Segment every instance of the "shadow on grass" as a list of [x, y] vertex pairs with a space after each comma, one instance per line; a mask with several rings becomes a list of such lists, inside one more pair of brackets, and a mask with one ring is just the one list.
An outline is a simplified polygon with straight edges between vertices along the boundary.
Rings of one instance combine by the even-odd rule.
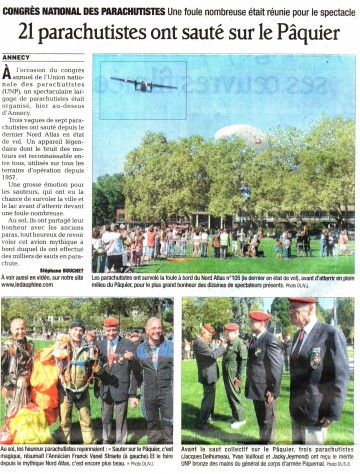
[[[159, 260], [157, 261], [151, 262], [151, 273], [156, 273], [160, 271], [166, 264], [167, 262], [165, 258], [163, 261]], [[147, 264], [142, 264], [142, 265], [133, 269], [135, 273], [149, 273], [149, 265]]]
[[[200, 412], [199, 408], [187, 403], [182, 403], [182, 444], [207, 444], [211, 445], [228, 444], [258, 444], [258, 439], [251, 435], [243, 433], [239, 430], [233, 430], [229, 425], [227, 416], [215, 414], [213, 422], [210, 429], [204, 431], [197, 430], [196, 427], [197, 420]], [[246, 430], [246, 425], [244, 427]]]
[[[146, 436], [147, 426], [146, 422], [144, 418], [128, 418], [128, 440], [127, 444], [131, 444], [135, 445], [140, 444], [147, 444], [147, 440]], [[71, 444], [78, 445], [83, 443], [80, 425], [78, 421], [72, 422], [71, 433]], [[93, 418], [92, 421], [94, 431], [97, 442], [97, 444], [102, 444], [102, 420], [99, 418]], [[57, 438], [57, 430], [56, 428], [53, 434], [54, 442], [57, 444], [62, 444]], [[115, 435], [116, 422], [113, 419], [112, 433], [114, 437]]]

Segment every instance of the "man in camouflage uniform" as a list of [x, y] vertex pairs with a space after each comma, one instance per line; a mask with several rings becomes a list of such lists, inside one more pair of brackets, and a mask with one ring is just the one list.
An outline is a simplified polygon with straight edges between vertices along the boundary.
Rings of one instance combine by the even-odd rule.
[[[71, 444], [71, 429], [72, 424], [71, 415], [73, 404], [76, 407], [84, 444], [96, 444], [96, 439], [91, 420], [90, 413], [90, 403], [88, 387], [94, 373], [100, 374], [104, 371], [98, 361], [97, 355], [94, 356], [89, 346], [83, 339], [85, 328], [84, 322], [80, 320], [75, 320], [70, 324], [69, 333], [70, 344], [67, 349], [69, 354], [65, 363], [61, 363], [60, 377], [61, 387], [59, 395], [59, 412], [60, 422], [57, 437], [57, 442]], [[72, 440], [74, 443], [78, 440]]]
[[16, 414], [18, 410], [26, 406], [30, 401], [30, 387], [29, 382], [34, 360], [34, 344], [26, 339], [26, 327], [22, 318], [15, 318], [10, 325], [10, 331], [11, 335], [10, 339], [2, 344], [1, 357], [1, 378], [2, 394], [5, 400], [6, 411], [5, 415], [7, 419]]
[[222, 360], [222, 368], [224, 384], [228, 400], [232, 414], [232, 419], [230, 420], [231, 428], [235, 429], [239, 428], [246, 423], [245, 418], [245, 410], [240, 398], [241, 390], [241, 381], [244, 376], [246, 370], [247, 356], [247, 350], [245, 345], [239, 337], [239, 326], [234, 323], [229, 323], [224, 326], [225, 334], [225, 338], [227, 342], [227, 348]]

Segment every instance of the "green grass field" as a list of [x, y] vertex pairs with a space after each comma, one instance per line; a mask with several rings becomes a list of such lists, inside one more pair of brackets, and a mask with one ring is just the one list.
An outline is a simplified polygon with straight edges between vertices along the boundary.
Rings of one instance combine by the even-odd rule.
[[[296, 246], [292, 247], [292, 259], [277, 259], [274, 252], [275, 239], [262, 239], [259, 249], [263, 251], [266, 258], [232, 257], [225, 259], [216, 259], [212, 257], [204, 258], [191, 258], [191, 248], [187, 248], [187, 258], [183, 261], [170, 261], [164, 258], [160, 258], [153, 262], [148, 263], [134, 269], [135, 272], [144, 273], [206, 273], [219, 274], [223, 273], [228, 274], [304, 274], [353, 274], [355, 270], [355, 263], [354, 255], [333, 257], [320, 258], [320, 240], [311, 240], [312, 257], [297, 257], [296, 252]], [[349, 242], [349, 251], [354, 252], [354, 242]]]
[[[136, 409], [129, 408], [128, 415], [128, 441], [130, 444], [147, 445], [146, 430], [146, 422], [141, 412], [140, 404]], [[101, 440], [102, 434], [102, 428], [101, 415], [100, 400], [95, 398], [93, 394], [93, 386], [90, 384], [89, 395], [90, 393], [91, 415], [97, 439]], [[75, 407], [74, 409], [72, 417], [72, 440], [73, 444], [82, 444], [82, 439]], [[34, 340], [36, 351], [44, 347], [48, 347], [52, 344], [48, 341]], [[56, 435], [56, 431], [60, 421], [56, 421], [53, 425], [50, 426], [50, 433], [54, 438]], [[4, 423], [4, 414], [5, 410], [3, 397], [1, 397], [1, 427]]]
[[[197, 382], [197, 369], [195, 360], [183, 360], [182, 365], [182, 444], [212, 444], [216, 445], [233, 444], [254, 444], [259, 440], [258, 427], [251, 399], [247, 400], [242, 396], [247, 416], [247, 424], [236, 430], [231, 428], [227, 421], [231, 418], [231, 414], [221, 377], [217, 383], [216, 392], [215, 419], [213, 424], [214, 428], [205, 432], [200, 432], [195, 429], [202, 397], [202, 385]], [[350, 383], [346, 401], [344, 407], [341, 421], [331, 425], [328, 431], [327, 445], [352, 445], [354, 441], [354, 406], [353, 402], [354, 396], [354, 383], [352, 378]], [[277, 402], [277, 419], [276, 444], [286, 445], [291, 444], [291, 422], [288, 408], [289, 402], [289, 373], [284, 372], [281, 387], [281, 392]], [[245, 386], [242, 382], [242, 391]]]

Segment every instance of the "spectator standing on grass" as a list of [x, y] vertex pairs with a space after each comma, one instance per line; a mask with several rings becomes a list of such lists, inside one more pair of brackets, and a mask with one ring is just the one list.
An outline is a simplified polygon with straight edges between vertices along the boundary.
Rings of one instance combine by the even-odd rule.
[[182, 257], [186, 257], [187, 243], [187, 238], [185, 233], [183, 233], [180, 240], [180, 256]]
[[218, 231], [215, 231], [213, 237], [212, 244], [214, 251], [214, 257], [216, 258], [220, 258], [220, 236]]
[[332, 422], [339, 421], [347, 392], [350, 375], [346, 341], [343, 333], [332, 326], [319, 321], [316, 316], [316, 298], [289, 298], [289, 313], [291, 324], [299, 329], [294, 336], [290, 360], [290, 413], [292, 421], [292, 438], [293, 444], [300, 444], [321, 445], [325, 443], [328, 428]]
[[287, 234], [284, 241], [283, 246], [284, 244], [284, 258], [289, 259], [287, 258], [291, 258], [291, 241], [288, 235], [289, 234]]
[[211, 340], [215, 332], [214, 328], [208, 324], [204, 324], [201, 329], [199, 334], [195, 337], [193, 345], [193, 350], [198, 369], [198, 380], [203, 386], [203, 397], [201, 404], [197, 425], [197, 430], [206, 430], [212, 427], [208, 423], [214, 413], [215, 398], [216, 392], [216, 383], [219, 378], [219, 368], [216, 359], [222, 356], [225, 351], [225, 345], [221, 345], [216, 349], [211, 349], [210, 344]]
[[237, 232], [238, 245], [238, 249], [240, 256], [243, 256], [243, 246], [245, 241], [246, 235], [242, 227], [241, 230]]
[[135, 240], [135, 264], [138, 268], [141, 264], [141, 263], [143, 256], [143, 238], [138, 236]]
[[120, 272], [123, 265], [123, 253], [124, 251], [123, 242], [121, 238], [119, 226], [115, 226], [114, 231], [108, 232], [106, 235], [105, 250], [107, 255], [106, 264], [106, 272], [111, 272], [113, 268], [115, 272]]
[[320, 237], [320, 257], [325, 257], [326, 255], [326, 251], [327, 243], [326, 245], [327, 237], [327, 231], [328, 230], [324, 229], [321, 234]]
[[207, 257], [209, 238], [209, 233], [208, 229], [204, 229], [201, 233], [201, 256], [202, 258], [206, 258]]
[[168, 229], [167, 232], [166, 236], [167, 246], [166, 245], [167, 251], [167, 257], [175, 257], [175, 243], [174, 234], [172, 230], [173, 229]]
[[154, 258], [157, 259], [161, 254], [161, 234], [160, 230], [158, 230], [156, 231], [155, 242], [155, 253]]
[[259, 428], [260, 444], [273, 444], [275, 440], [277, 397], [279, 396], [282, 373], [283, 362], [281, 346], [279, 342], [274, 335], [267, 331], [268, 326], [271, 316], [267, 313], [260, 311], [254, 311], [249, 314], [249, 322], [253, 338], [249, 346], [248, 355], [245, 394], [246, 398], [253, 400], [253, 403]]
[[297, 248], [297, 257], [304, 256], [304, 234], [302, 231], [298, 233], [296, 242]]
[[275, 254], [276, 258], [282, 258], [283, 247], [281, 241], [280, 243], [280, 239], [276, 239], [275, 246]]
[[184, 360], [188, 360], [190, 359], [190, 355], [191, 347], [189, 341], [185, 338], [183, 342], [183, 356]]
[[284, 359], [285, 371], [289, 371], [289, 363], [292, 346], [292, 339], [290, 334], [288, 333], [287, 333], [284, 340], [283, 339], [282, 345], [283, 355]]
[[337, 232], [333, 233], [333, 256], [336, 257], [339, 255], [339, 240]]
[[326, 247], [326, 251], [327, 257], [333, 257], [333, 251], [334, 241], [333, 234], [330, 232], [327, 233]]
[[192, 256], [195, 257], [200, 257], [201, 249], [201, 236], [198, 230], [195, 230], [192, 237], [193, 241], [193, 252]]
[[348, 237], [345, 229], [344, 231], [341, 231], [339, 239], [339, 250], [341, 255], [348, 255]]
[[150, 261], [154, 260], [155, 252], [155, 246], [156, 232], [153, 227], [154, 226], [150, 226], [147, 232], [147, 245], [149, 261]]
[[95, 273], [104, 273], [105, 269], [106, 254], [105, 249], [104, 243], [101, 237], [101, 233], [99, 228], [95, 228], [92, 233], [92, 271]]
[[237, 253], [238, 247], [237, 237], [238, 239], [238, 234], [239, 230], [237, 225], [235, 225], [231, 232], [232, 246], [232, 254], [234, 257]]
[[224, 228], [221, 233], [220, 236], [220, 258], [225, 259], [227, 258], [227, 254], [230, 241], [228, 233], [226, 229], [227, 228]]
[[305, 229], [304, 234], [303, 240], [305, 256], [307, 257], [311, 257], [311, 256], [310, 237], [308, 231], [306, 230]]

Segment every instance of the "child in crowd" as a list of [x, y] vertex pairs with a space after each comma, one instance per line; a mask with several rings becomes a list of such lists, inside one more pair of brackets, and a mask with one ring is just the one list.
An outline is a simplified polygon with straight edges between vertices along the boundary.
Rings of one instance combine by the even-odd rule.
[[288, 235], [285, 237], [284, 244], [285, 252], [284, 254], [284, 258], [291, 258], [291, 241]]
[[280, 239], [276, 239], [275, 246], [275, 250], [276, 258], [282, 258], [283, 254], [283, 247], [281, 241], [280, 243]]
[[186, 257], [186, 254], [187, 240], [185, 232], [184, 234], [182, 234], [180, 241], [180, 256], [182, 257]]
[[138, 267], [140, 266], [143, 253], [143, 241], [140, 237], [136, 239], [135, 244], [135, 254], [136, 266]]
[[136, 261], [137, 263], [136, 256], [136, 242], [133, 238], [133, 240], [131, 240], [130, 251], [131, 257], [131, 261], [130, 259], [131, 266], [136, 266]]

